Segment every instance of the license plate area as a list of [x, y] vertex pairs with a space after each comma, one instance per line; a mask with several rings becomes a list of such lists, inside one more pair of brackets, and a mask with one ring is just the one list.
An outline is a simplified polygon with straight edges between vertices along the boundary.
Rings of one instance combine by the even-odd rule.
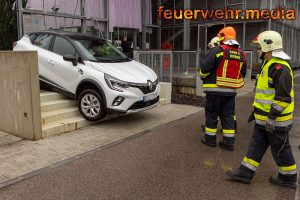
[[147, 102], [152, 100], [156, 98], [157, 98], [157, 94], [155, 93], [151, 94], [150, 94], [143, 96], [143, 102]]

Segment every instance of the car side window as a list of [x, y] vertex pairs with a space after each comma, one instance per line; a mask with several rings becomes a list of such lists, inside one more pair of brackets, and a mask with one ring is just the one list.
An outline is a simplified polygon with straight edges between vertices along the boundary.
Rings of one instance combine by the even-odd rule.
[[44, 49], [48, 49], [50, 44], [51, 38], [52, 40], [52, 35], [48, 34], [39, 34], [35, 37], [30, 37], [30, 39], [33, 45], [40, 47]]
[[53, 52], [62, 56], [69, 55], [77, 56], [76, 55], [76, 51], [74, 47], [72, 46], [70, 42], [65, 39], [61, 37], [57, 36], [55, 40], [53, 48]]
[[30, 34], [29, 37], [32, 44], [33, 44], [38, 35], [39, 34]]

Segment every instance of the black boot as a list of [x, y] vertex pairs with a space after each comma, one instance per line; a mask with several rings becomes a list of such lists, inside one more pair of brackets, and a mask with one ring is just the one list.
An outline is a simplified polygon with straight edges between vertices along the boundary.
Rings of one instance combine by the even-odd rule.
[[216, 147], [216, 137], [213, 138], [215, 139], [211, 138], [213, 139], [209, 139], [204, 136], [201, 138], [201, 142], [207, 145], [212, 147]]
[[251, 184], [250, 183], [253, 177], [255, 172], [243, 166], [240, 166], [238, 169], [234, 170], [230, 170], [226, 172], [226, 176], [227, 175], [232, 178], [232, 180], [240, 182], [247, 184]]
[[289, 187], [295, 189], [297, 188], [297, 174], [289, 175], [283, 175], [279, 173], [278, 175], [271, 176], [269, 180], [272, 184], [278, 185], [280, 186]]
[[219, 143], [220, 147], [230, 151], [234, 151], [234, 144], [228, 144], [228, 143], [224, 141], [220, 141]]

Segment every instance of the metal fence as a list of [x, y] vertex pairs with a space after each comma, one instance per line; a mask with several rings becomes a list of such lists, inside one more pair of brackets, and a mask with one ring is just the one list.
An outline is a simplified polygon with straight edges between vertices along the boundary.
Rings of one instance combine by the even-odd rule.
[[[82, 23], [80, 19], [75, 18], [71, 18], [71, 16], [66, 16], [62, 17], [33, 14], [23, 13], [23, 30], [24, 34], [28, 34], [32, 32], [42, 31], [47, 30], [65, 30], [75, 32], [80, 32], [82, 28]], [[104, 38], [105, 24], [104, 22], [100, 22], [96, 20], [85, 20], [85, 31], [93, 35], [97, 35], [99, 37]]]
[[251, 79], [253, 74], [254, 74], [253, 67], [253, 52], [251, 51], [245, 51], [246, 55], [247, 67], [247, 74], [245, 78], [246, 81], [248, 79], [249, 80]]
[[[144, 51], [139, 49], [138, 51], [134, 51], [133, 56], [134, 60], [144, 64], [153, 69], [159, 77], [159, 81], [166, 82], [170, 82], [174, 85], [185, 86], [196, 87], [196, 80], [199, 75], [200, 66], [201, 60], [204, 56], [204, 52], [198, 51], [169, 51], [157, 50], [153, 51], [149, 50]], [[251, 79], [252, 70], [253, 62], [253, 56], [252, 51], [246, 51], [247, 67], [247, 74], [246, 79]]]
[[133, 54], [133, 59], [149, 67], [155, 71], [159, 78], [159, 81], [164, 82], [172, 82], [173, 66], [173, 57], [172, 51], [144, 51], [140, 50], [142, 51], [134, 51]]

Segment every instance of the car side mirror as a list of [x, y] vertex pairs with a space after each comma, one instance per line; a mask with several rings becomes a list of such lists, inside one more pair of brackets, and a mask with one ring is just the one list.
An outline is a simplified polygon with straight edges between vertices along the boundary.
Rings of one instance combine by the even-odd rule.
[[66, 61], [68, 61], [72, 62], [73, 66], [77, 66], [78, 62], [77, 58], [73, 55], [65, 55], [64, 57], [63, 55], [63, 59]]

